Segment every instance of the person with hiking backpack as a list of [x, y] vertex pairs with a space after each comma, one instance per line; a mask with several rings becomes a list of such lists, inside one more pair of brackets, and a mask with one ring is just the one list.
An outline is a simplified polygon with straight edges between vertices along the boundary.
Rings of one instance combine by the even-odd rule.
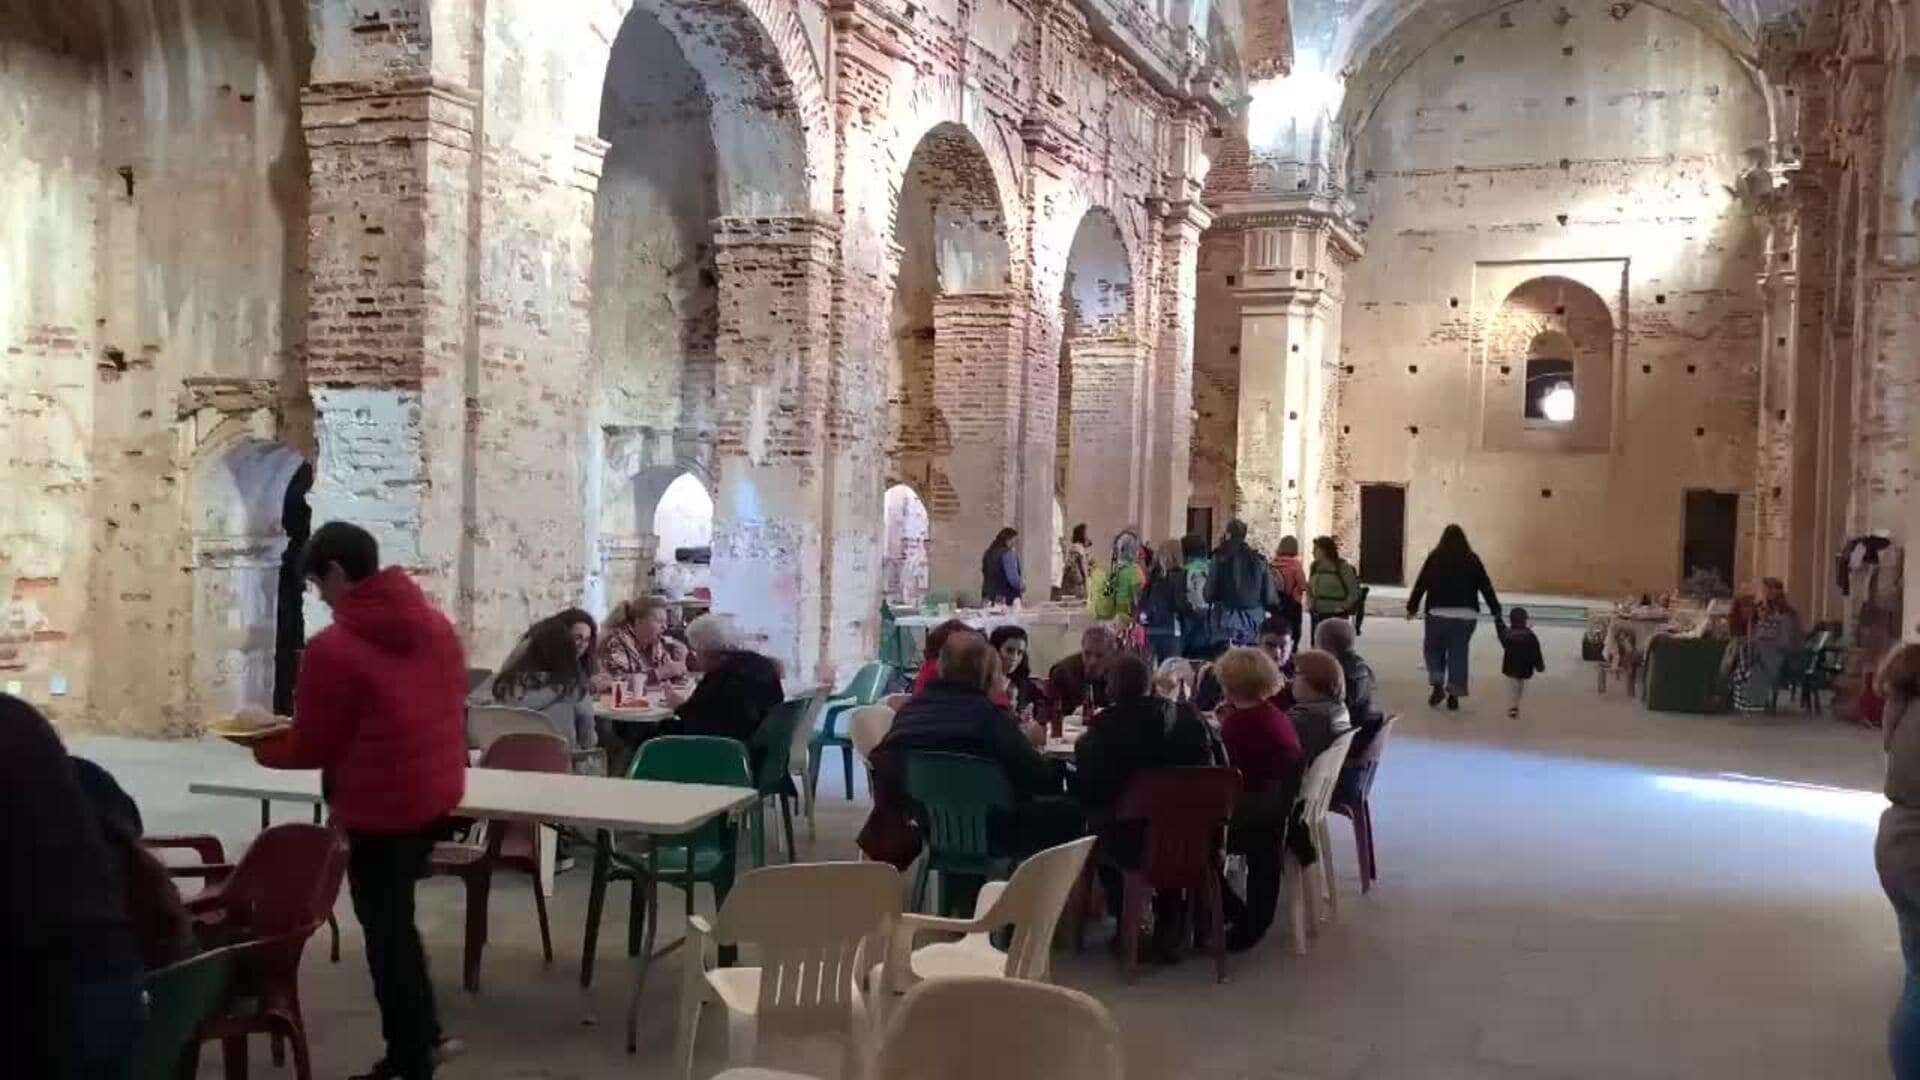
[[1254, 642], [1269, 609], [1278, 603], [1279, 597], [1269, 563], [1247, 543], [1247, 528], [1244, 522], [1235, 519], [1228, 524], [1225, 539], [1211, 562], [1206, 589], [1206, 598], [1212, 610], [1212, 625], [1217, 639], [1232, 645], [1248, 645]]
[[1307, 595], [1306, 606], [1311, 619], [1310, 633], [1315, 633], [1322, 620], [1339, 617], [1354, 618], [1361, 594], [1357, 571], [1351, 563], [1341, 558], [1336, 540], [1330, 536], [1320, 536], [1313, 540], [1313, 559], [1307, 573], [1306, 590]]

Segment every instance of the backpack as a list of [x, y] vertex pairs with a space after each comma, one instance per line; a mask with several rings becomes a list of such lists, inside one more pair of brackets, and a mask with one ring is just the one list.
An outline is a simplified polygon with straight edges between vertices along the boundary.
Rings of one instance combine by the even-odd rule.
[[1113, 616], [1114, 597], [1110, 593], [1114, 575], [1108, 566], [1096, 566], [1088, 576], [1087, 591], [1090, 609], [1096, 619], [1107, 619]]
[[1206, 598], [1206, 593], [1211, 563], [1203, 560], [1192, 560], [1186, 566], [1186, 600], [1188, 610], [1195, 614], [1205, 612], [1210, 606]]

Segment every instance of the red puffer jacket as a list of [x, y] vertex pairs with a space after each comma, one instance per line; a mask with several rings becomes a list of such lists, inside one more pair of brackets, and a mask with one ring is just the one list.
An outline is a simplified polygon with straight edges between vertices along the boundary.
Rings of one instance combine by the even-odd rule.
[[334, 623], [313, 637], [304, 651], [297, 686], [294, 725], [289, 736], [256, 746], [256, 760], [272, 768], [322, 768], [329, 802], [338, 823], [350, 830], [384, 833], [413, 831], [446, 815], [462, 800], [467, 762], [463, 715], [466, 690], [464, 651], [451, 625], [406, 573], [390, 566], [352, 588], [334, 609]]

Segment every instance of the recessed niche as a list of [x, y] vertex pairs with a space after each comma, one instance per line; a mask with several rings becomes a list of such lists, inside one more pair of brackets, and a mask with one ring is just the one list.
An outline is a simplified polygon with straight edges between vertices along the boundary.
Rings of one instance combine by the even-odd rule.
[[1449, 307], [1456, 309], [1459, 307], [1459, 300], [1456, 296], [1449, 300]]
[[1503, 364], [1500, 368], [1500, 373], [1504, 376], [1511, 374], [1511, 366]]
[[1233, 345], [1228, 348], [1229, 355], [1238, 356], [1241, 350], [1239, 345]]
[[1551, 498], [1553, 493], [1551, 489], [1543, 488], [1540, 493], [1542, 498]]
[[1290, 346], [1290, 351], [1295, 354], [1299, 353], [1300, 349], [1299, 344], [1294, 344]]
[[1643, 373], [1650, 375], [1652, 372], [1652, 366], [1643, 364], [1641, 369]]
[[1408, 428], [1410, 435], [1417, 436], [1419, 433], [1419, 428], [1416, 426], [1411, 426]]
[[1226, 285], [1231, 287], [1237, 284], [1237, 276], [1229, 273], [1225, 278]]
[[1294, 411], [1289, 411], [1288, 416], [1288, 421], [1294, 421], [1298, 419], [1298, 414]]
[[1418, 374], [1418, 365], [1409, 365], [1408, 370], [1410, 374]]
[[1706, 430], [1704, 427], [1697, 427], [1695, 433], [1696, 437], [1704, 437]]
[[1562, 55], [1569, 57], [1573, 56], [1575, 51], [1574, 47], [1570, 45], [1562, 47]]
[[1777, 420], [1783, 422], [1787, 420], [1787, 411], [1783, 409], [1777, 411], [1776, 416]]
[[1563, 227], [1567, 225], [1569, 220], [1569, 215], [1563, 213], [1556, 215], [1556, 221]]
[[1696, 365], [1690, 364], [1686, 366], [1686, 372], [1689, 374], [1695, 374], [1697, 370]]
[[1660, 294], [1656, 294], [1655, 299], [1656, 304], [1663, 305], [1667, 302], [1667, 298], [1666, 294], [1662, 293]]
[[1464, 54], [1454, 54], [1453, 61], [1456, 65], [1463, 64], [1465, 60]]
[[1567, 96], [1564, 100], [1566, 106], [1574, 106], [1577, 102], [1577, 98], [1573, 96]]
[[1351, 425], [1342, 425], [1342, 434], [1351, 434]]

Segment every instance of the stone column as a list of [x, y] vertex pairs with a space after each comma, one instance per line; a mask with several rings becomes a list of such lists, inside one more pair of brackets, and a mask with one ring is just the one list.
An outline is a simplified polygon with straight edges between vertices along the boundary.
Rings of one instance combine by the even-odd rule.
[[1240, 503], [1237, 515], [1246, 521], [1257, 545], [1267, 547], [1287, 533], [1305, 538], [1330, 530], [1333, 516], [1332, 496], [1340, 480], [1328, 473], [1332, 448], [1326, 444], [1337, 407], [1340, 314], [1345, 269], [1362, 252], [1343, 203], [1317, 196], [1239, 214], [1245, 237], [1243, 271], [1237, 290], [1241, 306], [1240, 387], [1236, 477]]
[[1019, 405], [1015, 361], [1022, 353], [1022, 321], [1026, 309], [1013, 292], [972, 292], [939, 294], [934, 301], [934, 405], [951, 437], [935, 454], [936, 480], [928, 508], [933, 524], [930, 557], [934, 586], [978, 595], [980, 584], [979, 557], [1001, 528], [1014, 523], [1019, 476], [1014, 454], [1018, 436]]
[[[462, 524], [468, 466], [466, 377], [470, 336], [470, 194], [478, 97], [470, 88], [430, 78], [424, 59], [409, 69], [397, 48], [387, 77], [359, 80], [354, 56], [315, 59], [315, 79], [303, 93], [302, 120], [311, 163], [308, 360], [317, 442], [316, 480], [310, 498], [316, 524], [340, 518], [368, 527], [380, 541], [384, 560], [411, 569], [436, 601], [462, 617], [471, 611], [458, 600], [464, 538]], [[323, 604], [308, 603], [308, 628], [324, 625], [328, 616]]]
[[1158, 312], [1153, 343], [1153, 379], [1150, 393], [1152, 422], [1146, 447], [1146, 528], [1152, 543], [1184, 534], [1190, 493], [1194, 365], [1193, 350], [1200, 237], [1212, 222], [1212, 216], [1196, 197], [1158, 203], [1162, 228], [1156, 285]]
[[831, 493], [824, 470], [828, 422], [830, 319], [834, 288], [833, 266], [840, 233], [832, 221], [805, 215], [725, 218], [715, 220], [719, 300], [717, 473], [712, 574], [716, 609], [734, 614], [740, 627], [795, 675], [813, 676], [821, 657], [825, 606], [822, 593], [823, 509]]

